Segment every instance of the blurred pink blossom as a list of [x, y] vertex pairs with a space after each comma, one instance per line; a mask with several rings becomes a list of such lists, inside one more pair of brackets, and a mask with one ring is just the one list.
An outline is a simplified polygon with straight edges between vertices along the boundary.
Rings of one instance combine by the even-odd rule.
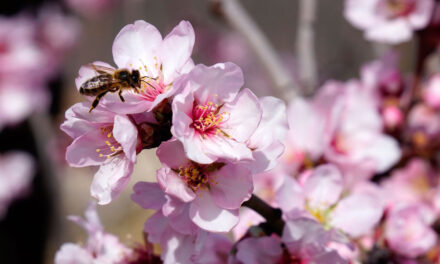
[[383, 213], [384, 205], [379, 198], [376, 190], [368, 191], [360, 191], [356, 192], [354, 188], [352, 193], [341, 196], [344, 189], [343, 178], [336, 166], [328, 164], [319, 166], [310, 173], [304, 173], [302, 178], [299, 182], [288, 176], [277, 192], [276, 197], [276, 201], [286, 215], [301, 215], [313, 218], [326, 227], [339, 229], [343, 231], [351, 237], [358, 237], [369, 234], [374, 228], [379, 221]]
[[422, 204], [414, 203], [407, 203], [403, 202], [394, 206], [387, 215], [385, 235], [387, 242], [392, 249], [403, 256], [407, 257], [414, 258], [425, 253], [435, 245], [437, 240], [437, 236], [430, 226], [434, 220], [434, 213], [432, 209]]
[[[308, 263], [325, 264], [329, 263], [336, 264], [348, 263], [335, 251], [330, 249], [328, 246], [332, 240], [332, 236], [330, 232], [326, 231], [320, 224], [313, 220], [304, 218], [299, 218], [287, 221], [281, 238], [276, 236], [258, 237], [252, 237], [244, 239], [238, 243], [237, 248], [236, 258], [240, 263], [247, 264], [272, 263]], [[281, 247], [281, 243], [285, 244], [286, 248]]]
[[427, 104], [433, 108], [438, 109], [440, 109], [440, 74], [436, 74], [431, 77], [428, 82], [423, 92], [423, 98], [426, 103]]
[[33, 158], [30, 155], [23, 152], [15, 151], [0, 155], [0, 220], [4, 217], [7, 212], [9, 205], [16, 199], [26, 196], [30, 191], [31, 185], [35, 172], [35, 166]]
[[430, 20], [434, 5], [434, 0], [347, 0], [345, 2], [344, 16], [347, 20], [356, 27], [364, 31], [365, 38], [369, 40], [391, 44], [398, 44], [409, 40], [412, 36], [414, 31], [425, 28]]
[[136, 158], [138, 143], [138, 129], [128, 116], [117, 114], [99, 106], [90, 113], [88, 103], [83, 102], [76, 104], [66, 111], [66, 121], [61, 125], [61, 129], [67, 134], [74, 139], [70, 146], [67, 148], [66, 159], [70, 166], [78, 167], [93, 166], [101, 166], [95, 175], [91, 187], [92, 196], [98, 199], [99, 204], [107, 204], [117, 197], [127, 184], [131, 175]]
[[329, 129], [332, 136], [329, 146], [325, 150], [324, 156], [331, 162], [336, 164], [343, 172], [346, 184], [351, 185], [355, 183], [369, 178], [375, 173], [380, 173], [386, 171], [399, 160], [401, 154], [398, 142], [393, 138], [383, 133], [383, 123], [377, 108], [377, 102], [369, 91], [365, 89], [361, 83], [357, 81], [350, 81], [345, 84], [332, 82], [329, 82], [322, 87], [315, 99], [323, 112], [330, 112], [332, 113], [329, 117]]
[[96, 205], [92, 202], [85, 213], [85, 220], [78, 216], [69, 216], [69, 219], [81, 226], [88, 232], [88, 240], [84, 247], [71, 243], [64, 243], [55, 256], [55, 264], [70, 264], [74, 263], [95, 264], [120, 264], [127, 263], [125, 260], [133, 253], [132, 250], [123, 245], [116, 236], [105, 232], [96, 211]]

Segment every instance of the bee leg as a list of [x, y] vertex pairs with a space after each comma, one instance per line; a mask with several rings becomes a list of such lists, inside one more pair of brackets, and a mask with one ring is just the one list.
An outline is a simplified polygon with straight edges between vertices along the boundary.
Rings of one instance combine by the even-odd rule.
[[98, 106], [100, 100], [107, 92], [108, 91], [104, 92], [96, 96], [95, 100], [93, 101], [89, 111], [89, 113], [95, 108]]
[[121, 101], [124, 102], [125, 102], [125, 100], [122, 95], [122, 90], [119, 90], [118, 94]]

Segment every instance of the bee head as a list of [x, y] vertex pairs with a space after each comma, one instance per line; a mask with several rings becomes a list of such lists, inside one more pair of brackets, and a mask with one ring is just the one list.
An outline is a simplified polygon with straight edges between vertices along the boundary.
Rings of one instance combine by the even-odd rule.
[[138, 70], [133, 70], [131, 76], [132, 82], [136, 84], [139, 83], [140, 83], [140, 74]]

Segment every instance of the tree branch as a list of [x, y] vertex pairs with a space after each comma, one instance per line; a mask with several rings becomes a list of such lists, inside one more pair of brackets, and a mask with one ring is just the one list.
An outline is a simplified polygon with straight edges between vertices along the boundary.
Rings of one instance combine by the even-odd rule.
[[254, 52], [262, 65], [270, 77], [275, 87], [274, 94], [279, 97], [286, 99], [290, 99], [294, 97], [298, 90], [289, 74], [281, 62], [277, 53], [263, 33], [242, 6], [238, 0], [219, 0], [215, 3], [219, 4], [220, 12], [233, 28], [239, 32], [246, 40], [248, 44]]
[[264, 201], [257, 196], [252, 194], [251, 198], [242, 205], [253, 210], [259, 214], [266, 219], [267, 223], [266, 223], [269, 228], [275, 233], [281, 236], [285, 224], [282, 218], [282, 211], [278, 208], [274, 208], [269, 205]]
[[302, 93], [309, 95], [313, 93], [317, 83], [317, 72], [314, 39], [314, 30], [313, 26], [315, 21], [316, 9], [317, 4], [315, 0], [300, 0], [299, 4], [298, 21], [298, 28], [296, 48], [296, 52], [298, 60], [298, 68], [300, 80], [303, 87]]

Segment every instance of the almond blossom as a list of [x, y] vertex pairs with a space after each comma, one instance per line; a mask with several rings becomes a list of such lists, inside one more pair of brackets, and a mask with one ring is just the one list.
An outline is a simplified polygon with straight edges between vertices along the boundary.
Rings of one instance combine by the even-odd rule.
[[369, 40], [391, 44], [398, 44], [409, 40], [412, 36], [414, 31], [421, 29], [427, 26], [431, 16], [434, 6], [434, 0], [364, 0], [360, 1], [356, 0], [346, 0], [345, 3], [344, 15], [347, 20], [356, 27], [364, 31], [365, 38]]
[[413, 258], [425, 253], [435, 245], [437, 240], [437, 236], [430, 226], [434, 220], [434, 215], [432, 209], [421, 204], [413, 203], [407, 203], [403, 202], [393, 207], [387, 216], [385, 236], [390, 247], [392, 249], [401, 255], [406, 257]]
[[253, 160], [252, 150], [245, 144], [255, 132], [261, 120], [262, 110], [257, 97], [248, 89], [239, 90], [244, 82], [241, 69], [233, 63], [220, 63], [212, 66], [198, 65], [185, 77], [181, 84], [182, 92], [175, 96], [172, 106], [173, 112], [173, 119], [172, 134], [184, 144], [185, 152], [189, 159], [202, 164], [210, 164], [221, 158], [233, 161], [248, 160]]
[[[112, 50], [114, 60], [118, 68], [124, 68], [139, 71], [143, 81], [141, 88], [137, 93], [132, 90], [124, 91], [123, 95], [125, 102], [122, 102], [117, 94], [109, 93], [101, 100], [103, 105], [115, 112], [126, 114], [140, 113], [146, 111], [150, 111], [165, 99], [172, 96], [177, 90], [173, 83], [180, 75], [187, 72], [192, 69], [193, 63], [190, 57], [191, 55], [194, 43], [194, 32], [190, 23], [186, 21], [181, 21], [164, 39], [154, 26], [142, 20], [139, 20], [126, 26], [119, 32], [114, 41]], [[89, 64], [81, 68], [76, 83], [78, 90], [84, 82], [98, 74]], [[94, 62], [93, 64], [114, 68], [108, 64], [100, 62]]]
[[85, 220], [78, 216], [70, 216], [69, 219], [84, 228], [88, 234], [88, 240], [84, 247], [71, 243], [65, 243], [56, 254], [55, 259], [55, 264], [69, 264], [73, 263], [96, 264], [120, 264], [127, 263], [126, 261], [133, 252], [119, 241], [117, 237], [104, 231], [96, 210], [96, 205], [92, 202], [85, 213]]
[[385, 171], [397, 162], [401, 155], [397, 141], [393, 138], [383, 133], [383, 123], [377, 108], [377, 104], [372, 95], [360, 82], [355, 81], [351, 81], [345, 84], [334, 82], [328, 82], [321, 89], [315, 98], [315, 103], [318, 103], [322, 112], [330, 112], [331, 114], [328, 118], [328, 128], [331, 134], [331, 139], [324, 153], [325, 158], [337, 165], [343, 171], [346, 184], [351, 185], [361, 180], [370, 178], [375, 173], [380, 173]]
[[[349, 263], [334, 251], [327, 247], [332, 240], [331, 234], [327, 231], [318, 223], [313, 220], [304, 218], [299, 218], [287, 221], [281, 238], [276, 236], [258, 237], [253, 237], [244, 239], [238, 243], [236, 257], [239, 263], [248, 264], [271, 263], [309, 263], [324, 264], [331, 263], [338, 264]], [[283, 242], [286, 247], [281, 247]]]
[[336, 166], [328, 164], [319, 166], [311, 172], [307, 172], [303, 173], [299, 181], [289, 177], [286, 178], [276, 194], [276, 200], [286, 215], [304, 215], [315, 219], [328, 228], [336, 228], [341, 230], [351, 237], [359, 237], [367, 234], [372, 231], [381, 218], [384, 208], [384, 204], [374, 187], [358, 189], [360, 191], [354, 191], [349, 195], [342, 197], [344, 186], [342, 176]]
[[186, 208], [189, 202], [189, 214], [192, 221], [201, 228], [207, 230], [214, 232], [228, 232], [238, 223], [238, 210], [243, 202], [250, 198], [253, 189], [251, 172], [244, 166], [220, 161], [210, 164], [200, 164], [186, 158], [182, 143], [176, 140], [172, 140], [164, 143], [157, 149], [157, 154], [160, 160], [165, 167], [157, 171], [157, 179], [160, 186], [166, 194], [176, 198], [183, 202], [181, 206]]
[[102, 107], [97, 107], [93, 112], [89, 113], [89, 104], [84, 102], [76, 104], [66, 111], [66, 120], [61, 126], [62, 130], [74, 139], [71, 145], [67, 148], [66, 155], [66, 159], [70, 166], [78, 167], [95, 166], [100, 166], [94, 177], [91, 187], [91, 195], [98, 199], [99, 204], [107, 204], [117, 197], [127, 184], [135, 163], [139, 144], [137, 128], [128, 116], [114, 113]]

